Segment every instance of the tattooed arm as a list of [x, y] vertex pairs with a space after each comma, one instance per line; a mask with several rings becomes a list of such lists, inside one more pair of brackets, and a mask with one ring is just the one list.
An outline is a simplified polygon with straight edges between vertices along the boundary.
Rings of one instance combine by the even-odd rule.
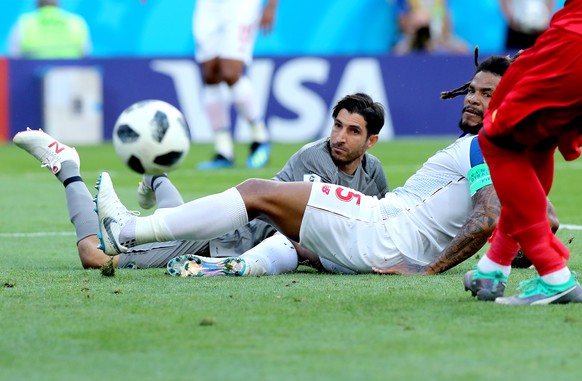
[[473, 210], [457, 234], [439, 256], [431, 263], [427, 265], [405, 264], [383, 269], [375, 268], [374, 271], [381, 274], [435, 274], [443, 272], [453, 267], [469, 258], [480, 250], [485, 244], [495, 228], [500, 211], [500, 204], [492, 184], [478, 190], [472, 198]]
[[[469, 258], [478, 252], [485, 244], [495, 228], [500, 212], [501, 207], [495, 191], [493, 185], [489, 185], [477, 191], [472, 198], [473, 210], [457, 234], [439, 256], [433, 262], [426, 265], [410, 264], [404, 264], [382, 269], [374, 268], [375, 272], [381, 274], [425, 274], [430, 275], [444, 272]], [[559, 223], [554, 206], [548, 199], [548, 219], [553, 232], [558, 231]], [[527, 258], [523, 257], [523, 253], [518, 249], [517, 257], [513, 264], [514, 267], [529, 267]]]
[[469, 258], [478, 252], [485, 244], [493, 232], [497, 223], [499, 216], [501, 207], [495, 191], [493, 185], [489, 185], [479, 190], [472, 196], [473, 210], [457, 234], [436, 260], [428, 265], [425, 271], [426, 274], [435, 274], [443, 272], [453, 267]]

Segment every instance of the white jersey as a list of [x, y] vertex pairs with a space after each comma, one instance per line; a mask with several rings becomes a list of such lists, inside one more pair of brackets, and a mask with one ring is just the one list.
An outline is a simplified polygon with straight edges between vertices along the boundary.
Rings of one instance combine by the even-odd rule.
[[193, 32], [196, 45], [196, 61], [205, 62], [215, 58], [222, 58], [239, 60], [248, 65], [251, 63], [256, 35], [262, 13], [262, 0], [197, 0], [193, 16]]
[[437, 258], [458, 232], [472, 210], [471, 196], [479, 189], [492, 183], [475, 135], [469, 135], [458, 139], [448, 147], [436, 153], [403, 185], [386, 194], [384, 198], [369, 197], [350, 189], [327, 184], [313, 186], [300, 231], [300, 244], [317, 253], [323, 258], [356, 272], [371, 272], [373, 267], [385, 268], [404, 262], [426, 265]]

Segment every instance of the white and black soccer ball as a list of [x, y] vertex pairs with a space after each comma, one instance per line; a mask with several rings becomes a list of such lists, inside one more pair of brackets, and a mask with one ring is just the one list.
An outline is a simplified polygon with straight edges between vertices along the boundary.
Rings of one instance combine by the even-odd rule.
[[144, 100], [131, 105], [120, 114], [113, 129], [113, 145], [119, 158], [134, 171], [140, 174], [158, 175], [169, 172], [175, 169], [181, 164], [188, 154], [191, 142], [189, 129], [182, 113], [169, 103], [159, 100]]

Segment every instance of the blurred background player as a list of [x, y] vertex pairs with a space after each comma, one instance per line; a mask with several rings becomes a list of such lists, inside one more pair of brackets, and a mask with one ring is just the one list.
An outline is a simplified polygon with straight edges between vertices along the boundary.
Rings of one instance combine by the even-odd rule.
[[233, 133], [231, 128], [230, 107], [233, 102], [237, 111], [250, 125], [252, 137], [249, 157], [246, 161], [247, 168], [262, 168], [268, 163], [270, 156], [270, 138], [261, 113], [255, 99], [251, 82], [243, 71], [251, 62], [257, 30], [260, 28], [266, 33], [270, 32], [274, 22], [277, 4], [277, 0], [267, 0], [263, 9], [263, 0], [197, 0], [193, 18], [193, 28], [196, 47], [196, 59], [200, 64], [203, 78], [202, 101], [215, 136], [215, 155], [212, 160], [199, 164], [198, 168], [204, 170], [234, 167]]
[[9, 47], [10, 55], [14, 57], [41, 59], [72, 59], [85, 57], [90, 54], [92, 46], [89, 28], [83, 17], [61, 9], [58, 0], [37, 0], [37, 10], [21, 15], [12, 28], [9, 39]]

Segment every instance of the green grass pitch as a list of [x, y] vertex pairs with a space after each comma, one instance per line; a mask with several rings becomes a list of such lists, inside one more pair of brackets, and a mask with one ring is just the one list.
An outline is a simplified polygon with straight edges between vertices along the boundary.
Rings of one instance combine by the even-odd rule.
[[[98, 270], [82, 270], [77, 254], [73, 227], [69, 222], [62, 185], [33, 158], [9, 143], [0, 147], [0, 380], [419, 380], [579, 380], [582, 361], [582, 305], [509, 307], [477, 302], [462, 287], [462, 276], [477, 260], [477, 256], [439, 276], [319, 275], [304, 267], [294, 274], [273, 277], [178, 279], [164, 275], [164, 269], [136, 270], [117, 270], [114, 277], [104, 277]], [[211, 157], [210, 145], [194, 145], [184, 166], [170, 175], [187, 200], [223, 190], [250, 177], [270, 178], [300, 145], [274, 145], [272, 163], [265, 169], [254, 171], [243, 169], [247, 146], [237, 145], [238, 169], [204, 173], [194, 170], [195, 163]], [[554, 189], [550, 195], [563, 227], [558, 233], [560, 239], [571, 242], [570, 268], [582, 272], [581, 238], [582, 161], [567, 163], [557, 156]], [[404, 139], [379, 144], [371, 152], [382, 160], [392, 188], [401, 185], [430, 154], [452, 142], [452, 138]], [[110, 172], [119, 195], [129, 208], [139, 210], [134, 193], [140, 178], [121, 165], [109, 144], [80, 147], [83, 178], [91, 188], [102, 170]], [[508, 293], [514, 292], [519, 281], [533, 277], [533, 269], [515, 270], [508, 284]]]

